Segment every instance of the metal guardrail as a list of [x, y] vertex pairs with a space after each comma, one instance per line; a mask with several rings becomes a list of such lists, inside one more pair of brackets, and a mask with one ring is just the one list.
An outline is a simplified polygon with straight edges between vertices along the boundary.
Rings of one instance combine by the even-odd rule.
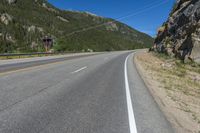
[[[41, 52], [38, 52], [34, 53], [8, 53], [0, 54], [0, 57], [4, 57], [7, 58], [12, 57], [16, 57], [21, 58], [23, 56], [41, 56], [45, 55], [43, 56], [52, 55], [67, 54], [67, 53], [49, 53]], [[71, 52], [67, 52], [69, 53]]]

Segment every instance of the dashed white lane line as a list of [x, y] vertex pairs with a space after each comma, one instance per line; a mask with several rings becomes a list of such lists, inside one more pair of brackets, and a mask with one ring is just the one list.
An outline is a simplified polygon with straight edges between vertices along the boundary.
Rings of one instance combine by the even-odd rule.
[[72, 74], [77, 73], [87, 68], [87, 66], [83, 67], [73, 72], [72, 73]]
[[128, 81], [127, 62], [130, 55], [128, 57], [127, 55], [124, 66], [125, 80], [126, 95], [127, 103], [128, 115], [129, 119], [129, 123], [130, 133], [137, 133], [137, 131], [135, 119], [134, 115], [132, 102], [130, 92], [129, 83]]

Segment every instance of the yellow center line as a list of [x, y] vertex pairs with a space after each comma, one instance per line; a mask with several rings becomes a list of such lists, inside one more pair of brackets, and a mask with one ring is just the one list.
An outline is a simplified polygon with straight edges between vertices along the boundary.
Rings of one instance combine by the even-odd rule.
[[[29, 71], [34, 69], [41, 68], [42, 69], [47, 67], [48, 66], [54, 65], [57, 64], [61, 64], [65, 62], [65, 61], [69, 61], [67, 60], [62, 60], [64, 61], [60, 61], [44, 64], [35, 66], [24, 68], [20, 68], [15, 70], [11, 70], [4, 72], [0, 72], [0, 76], [4, 76], [10, 74], [17, 73], [18, 72], [22, 72]], [[88, 54], [89, 56], [93, 55], [97, 55], [95, 54]], [[82, 55], [83, 57], [85, 56], [83, 55]], [[70, 56], [73, 57], [75, 56]]]
[[42, 69], [47, 68], [45, 67], [52, 66], [57, 64], [61, 64], [65, 62], [66, 61], [57, 61], [59, 62], [54, 62], [46, 64], [39, 65], [25, 68], [21, 68], [20, 70], [20, 68], [16, 70], [11, 70], [4, 72], [0, 72], [0, 76], [4, 76], [15, 73], [22, 72], [30, 71], [36, 69], [40, 69], [38, 68]]

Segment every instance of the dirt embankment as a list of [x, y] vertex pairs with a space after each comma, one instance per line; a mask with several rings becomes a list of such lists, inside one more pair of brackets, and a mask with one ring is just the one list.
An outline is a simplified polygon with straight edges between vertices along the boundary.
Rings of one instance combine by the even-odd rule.
[[146, 84], [149, 88], [156, 101], [162, 110], [165, 114], [167, 118], [171, 123], [177, 133], [200, 133], [200, 66], [196, 64], [193, 66], [186, 64], [182, 64], [177, 61], [173, 59], [166, 59], [168, 58], [154, 53], [141, 52], [136, 55], [134, 59], [137, 65], [137, 67]]

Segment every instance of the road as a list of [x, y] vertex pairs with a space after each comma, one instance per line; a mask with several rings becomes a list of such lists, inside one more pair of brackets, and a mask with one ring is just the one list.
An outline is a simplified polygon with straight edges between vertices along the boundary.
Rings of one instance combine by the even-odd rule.
[[23, 63], [19, 64], [9, 64], [9, 70], [3, 71], [6, 64], [0, 66], [1, 73], [0, 74], [0, 133], [173, 133], [173, 129], [163, 114], [158, 107], [153, 98], [138, 74], [133, 61], [134, 52], [114, 52], [80, 57], [71, 59], [59, 60], [53, 62], [45, 61], [45, 64], [39, 64], [39, 65], [29, 61], [29, 65], [25, 67]]
[[83, 57], [92, 56], [90, 55], [100, 54], [100, 52], [98, 53], [80, 53], [70, 54], [54, 56], [41, 57], [29, 58], [19, 59], [5, 60], [1, 60], [0, 63], [0, 73], [10, 71], [26, 68], [36, 66], [43, 65], [51, 63], [59, 62], [73, 59]]

